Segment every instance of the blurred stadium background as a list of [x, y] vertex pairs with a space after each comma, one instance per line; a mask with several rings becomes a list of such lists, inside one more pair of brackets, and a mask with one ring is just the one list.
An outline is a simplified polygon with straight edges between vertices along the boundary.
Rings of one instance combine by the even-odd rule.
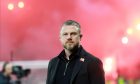
[[55, 57], [62, 49], [62, 47], [59, 41], [59, 33], [60, 27], [63, 22], [68, 19], [72, 19], [77, 21], [81, 23], [83, 36], [82, 41], [82, 45], [92, 54], [98, 57], [103, 61], [104, 65], [106, 80], [106, 84], [140, 84], [140, 10], [140, 0], [0, 0], [0, 69], [4, 61], [12, 61], [16, 65], [21, 65], [25, 68], [31, 68], [32, 70], [31, 74], [26, 78], [23, 79], [23, 84], [45, 84], [48, 62], [51, 58]]

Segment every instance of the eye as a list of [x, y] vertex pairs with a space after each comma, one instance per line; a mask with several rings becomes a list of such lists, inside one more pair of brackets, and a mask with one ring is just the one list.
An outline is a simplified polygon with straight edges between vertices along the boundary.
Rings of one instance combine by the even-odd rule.
[[69, 35], [67, 33], [63, 33], [63, 36]]
[[71, 35], [77, 35], [77, 33], [76, 32], [72, 32]]

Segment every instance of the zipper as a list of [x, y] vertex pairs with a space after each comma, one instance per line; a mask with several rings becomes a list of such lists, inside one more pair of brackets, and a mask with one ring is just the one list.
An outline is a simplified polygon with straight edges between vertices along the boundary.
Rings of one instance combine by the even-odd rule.
[[66, 65], [64, 72], [64, 77], [66, 74], [66, 73], [69, 62], [67, 62]]

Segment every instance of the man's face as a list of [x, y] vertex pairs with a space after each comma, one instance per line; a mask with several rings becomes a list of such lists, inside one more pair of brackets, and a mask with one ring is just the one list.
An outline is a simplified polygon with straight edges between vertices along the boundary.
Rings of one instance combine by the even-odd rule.
[[77, 27], [75, 26], [68, 25], [64, 25], [61, 30], [60, 35], [60, 40], [64, 48], [70, 51], [71, 51], [76, 47], [80, 45], [81, 35]]
[[9, 63], [9, 64], [6, 65], [5, 70], [6, 74], [10, 75], [12, 72], [12, 67], [13, 65]]

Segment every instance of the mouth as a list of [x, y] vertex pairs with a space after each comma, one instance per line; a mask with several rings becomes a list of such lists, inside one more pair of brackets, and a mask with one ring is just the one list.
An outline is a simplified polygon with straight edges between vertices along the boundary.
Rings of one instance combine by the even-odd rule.
[[69, 41], [66, 43], [73, 43], [75, 42]]

